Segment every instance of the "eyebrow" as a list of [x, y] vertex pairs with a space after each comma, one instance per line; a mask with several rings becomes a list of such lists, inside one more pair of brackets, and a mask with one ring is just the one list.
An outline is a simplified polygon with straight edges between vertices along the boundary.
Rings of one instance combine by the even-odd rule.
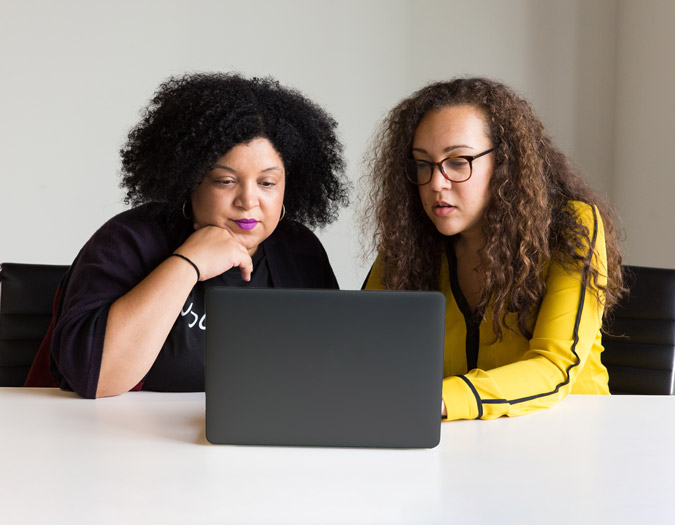
[[[217, 164], [214, 164], [212, 169], [214, 169], [219, 168], [232, 173], [236, 173], [236, 170], [228, 166], [219, 164], [215, 163]], [[281, 173], [283, 172], [282, 168], [278, 166], [272, 166], [261, 170], [260, 174], [261, 173], [269, 172], [272, 171], [277, 171]]]
[[[445, 153], [451, 152], [453, 150], [461, 148], [465, 148], [474, 149], [474, 148], [468, 145], [462, 144], [458, 144], [460, 145], [454, 145], [446, 147], [443, 151]], [[425, 154], [429, 154], [425, 149], [421, 148], [412, 148], [412, 151], [421, 153]]]

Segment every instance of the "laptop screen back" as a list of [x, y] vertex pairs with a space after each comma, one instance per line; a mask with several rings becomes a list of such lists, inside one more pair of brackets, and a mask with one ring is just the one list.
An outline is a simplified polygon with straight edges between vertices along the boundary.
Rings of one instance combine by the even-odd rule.
[[435, 292], [413, 292], [214, 288], [206, 294], [206, 435], [209, 442], [231, 444], [429, 448], [437, 445], [440, 437], [445, 301], [442, 294]]

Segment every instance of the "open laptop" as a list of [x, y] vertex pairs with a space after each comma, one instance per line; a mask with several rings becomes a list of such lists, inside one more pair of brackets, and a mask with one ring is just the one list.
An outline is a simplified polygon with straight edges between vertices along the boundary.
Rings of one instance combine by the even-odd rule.
[[214, 287], [206, 292], [206, 437], [211, 443], [220, 444], [407, 448], [433, 448], [440, 442], [445, 307], [445, 297], [438, 292], [305, 290], [283, 289], [246, 289]]

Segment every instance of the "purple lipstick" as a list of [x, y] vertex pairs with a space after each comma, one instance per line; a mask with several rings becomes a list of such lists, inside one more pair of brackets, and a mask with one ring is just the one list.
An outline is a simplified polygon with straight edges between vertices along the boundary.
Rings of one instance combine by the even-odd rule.
[[240, 228], [244, 230], [249, 231], [256, 227], [257, 223], [259, 222], [255, 219], [239, 219], [241, 220], [236, 220], [234, 221], [239, 227]]

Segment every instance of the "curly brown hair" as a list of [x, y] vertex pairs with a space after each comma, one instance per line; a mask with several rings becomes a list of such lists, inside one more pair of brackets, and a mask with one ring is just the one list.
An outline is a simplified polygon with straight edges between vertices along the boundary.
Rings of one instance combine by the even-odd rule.
[[[482, 229], [484, 241], [477, 270], [481, 276], [481, 311], [490, 301], [494, 333], [501, 338], [503, 318], [510, 313], [517, 313], [519, 331], [531, 338], [531, 315], [537, 311], [545, 293], [545, 271], [552, 259], [578, 271], [579, 267], [590, 273], [591, 288], [605, 302], [605, 315], [624, 292], [619, 244], [614, 212], [610, 205], [592, 190], [572, 167], [562, 152], [556, 148], [529, 104], [503, 84], [483, 78], [460, 78], [445, 82], [433, 83], [419, 90], [392, 109], [374, 137], [367, 163], [367, 177], [370, 183], [364, 218], [365, 224], [375, 224], [373, 239], [383, 263], [383, 285], [389, 289], [438, 290], [441, 260], [447, 238], [438, 232], [423, 210], [417, 188], [405, 178], [406, 161], [410, 156], [415, 132], [422, 117], [430, 111], [450, 106], [468, 105], [482, 110], [489, 137], [495, 147], [495, 169], [490, 181], [490, 194]], [[605, 271], [592, 266], [591, 233], [582, 223], [569, 201], [581, 201], [595, 206], [604, 224], [607, 256], [606, 285], [601, 284]]]

